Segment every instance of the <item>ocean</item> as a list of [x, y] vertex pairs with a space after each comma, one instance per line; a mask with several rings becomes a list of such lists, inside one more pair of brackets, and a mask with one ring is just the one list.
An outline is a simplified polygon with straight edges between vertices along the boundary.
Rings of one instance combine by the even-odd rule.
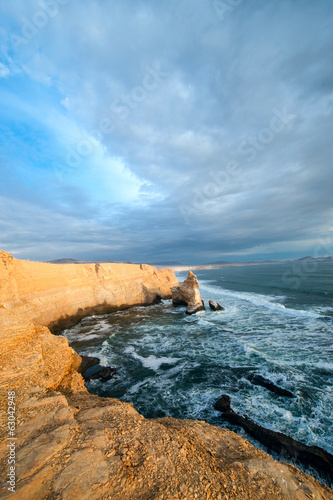
[[[232, 429], [260, 446], [242, 430], [227, 423], [213, 405], [219, 395], [228, 394], [231, 398], [231, 406], [235, 412], [245, 415], [264, 427], [284, 433], [306, 444], [319, 446], [333, 454], [333, 263], [302, 263], [234, 267], [194, 271], [199, 281], [201, 295], [206, 305], [206, 311], [187, 317], [184, 307], [174, 308], [170, 301], [147, 307], [138, 307], [105, 315], [85, 318], [76, 326], [63, 332], [77, 353], [100, 357], [102, 365], [110, 365], [118, 369], [117, 376], [106, 382], [95, 380], [86, 383], [90, 392], [103, 396], [114, 397], [133, 404], [136, 409], [147, 418], [166, 416], [204, 420], [211, 424]], [[260, 386], [252, 385], [247, 376], [253, 373], [263, 376], [275, 384], [292, 392], [297, 397], [289, 398], [275, 394]], [[222, 304], [226, 311], [212, 312], [207, 304], [210, 299]], [[188, 272], [178, 272], [177, 277], [180, 282], [186, 278]]]

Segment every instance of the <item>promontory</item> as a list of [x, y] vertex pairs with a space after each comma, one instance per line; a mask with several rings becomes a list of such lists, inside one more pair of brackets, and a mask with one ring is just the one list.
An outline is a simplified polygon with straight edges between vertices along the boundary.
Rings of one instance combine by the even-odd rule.
[[147, 500], [288, 499], [292, 500], [333, 499], [333, 491], [288, 463], [276, 461], [235, 433], [200, 421], [169, 418], [146, 419], [138, 413], [132, 405], [112, 398], [104, 398], [89, 394], [79, 372], [81, 358], [68, 344], [67, 339], [52, 334], [78, 321], [86, 315], [110, 312], [135, 305], [147, 305], [163, 299], [171, 299], [171, 288], [179, 285], [172, 270], [158, 270], [148, 265], [115, 264], [50, 264], [16, 260], [8, 253], [0, 252], [0, 357], [1, 435], [0, 451], [1, 473], [0, 497], [4, 499], [27, 500], [70, 500], [74, 499]]

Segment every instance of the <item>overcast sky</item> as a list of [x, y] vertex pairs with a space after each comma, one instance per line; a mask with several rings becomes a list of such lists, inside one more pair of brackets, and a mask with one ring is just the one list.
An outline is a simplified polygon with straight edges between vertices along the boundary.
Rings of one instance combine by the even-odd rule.
[[178, 261], [191, 264], [223, 260], [281, 259], [315, 254], [317, 247], [325, 242], [324, 254], [332, 253], [333, 144], [332, 127], [333, 101], [333, 2], [329, 0], [99, 0], [14, 0], [0, 2], [0, 249], [11, 252], [15, 257], [42, 260], [59, 258], [131, 260], [137, 262]]

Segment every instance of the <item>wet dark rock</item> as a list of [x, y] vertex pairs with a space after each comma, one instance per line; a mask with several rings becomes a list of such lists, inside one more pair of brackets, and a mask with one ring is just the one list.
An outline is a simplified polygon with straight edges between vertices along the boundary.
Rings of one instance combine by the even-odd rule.
[[152, 305], [156, 305], [161, 303], [162, 301], [162, 299], [160, 295], [158, 294], [156, 294], [155, 298], [153, 300]]
[[251, 373], [247, 375], [247, 377], [250, 382], [255, 385], [261, 386], [276, 394], [292, 398], [296, 397], [295, 396], [295, 395], [289, 391], [278, 386], [277, 386], [269, 380], [261, 376], [256, 374]]
[[306, 445], [280, 432], [273, 431], [265, 428], [257, 424], [246, 416], [239, 415], [232, 410], [230, 406], [231, 398], [227, 395], [223, 395], [214, 405], [215, 409], [222, 412], [223, 418], [232, 424], [242, 427], [247, 433], [271, 450], [276, 452], [283, 456], [297, 461], [307, 467], [311, 467], [321, 475], [323, 475], [333, 482], [333, 456], [320, 447]]
[[80, 374], [81, 373], [82, 373], [89, 369], [91, 367], [97, 364], [99, 364], [100, 360], [99, 358], [95, 357], [88, 356], [82, 355], [81, 358], [82, 358], [82, 362], [81, 365], [78, 370]]
[[223, 395], [215, 402], [214, 407], [215, 409], [223, 413], [231, 411], [231, 398], [227, 395]]
[[214, 311], [220, 311], [220, 310], [224, 311], [225, 309], [219, 304], [215, 301], [210, 300], [209, 303], [210, 309]]
[[96, 364], [94, 365], [89, 367], [86, 371], [82, 373], [83, 378], [87, 381], [97, 379], [104, 381], [110, 380], [117, 372], [118, 371], [114, 368], [108, 366], [106, 367], [100, 365], [100, 364]]
[[183, 306], [187, 306], [187, 302], [183, 300], [173, 300], [172, 303], [174, 307]]

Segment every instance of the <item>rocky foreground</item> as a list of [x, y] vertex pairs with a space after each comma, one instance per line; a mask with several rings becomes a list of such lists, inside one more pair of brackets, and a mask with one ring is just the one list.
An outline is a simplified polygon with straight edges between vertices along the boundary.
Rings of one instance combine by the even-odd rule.
[[[0, 446], [1, 478], [0, 498], [24, 500], [53, 499], [167, 500], [260, 499], [333, 499], [333, 491], [287, 463], [277, 462], [233, 432], [196, 421], [167, 418], [148, 420], [141, 416], [131, 404], [88, 394], [78, 370], [82, 359], [69, 347], [66, 339], [54, 336], [40, 321], [43, 314], [55, 325], [56, 315], [47, 310], [45, 298], [52, 298], [52, 281], [39, 306], [33, 283], [34, 274], [27, 272], [31, 283], [25, 285], [21, 275], [15, 276], [14, 269], [29, 271], [29, 262], [22, 267], [13, 261], [2, 263], [0, 313], [0, 350], [1, 442]], [[9, 437], [7, 401], [12, 401], [14, 391], [16, 426], [13, 437]], [[131, 306], [131, 296], [116, 274], [115, 285]], [[9, 456], [16, 462], [11, 476], [15, 491], [8, 491]], [[158, 287], [154, 277], [150, 286], [146, 280], [146, 292], [151, 300]], [[38, 321], [32, 321], [27, 311], [37, 313]], [[3, 268], [7, 269], [9, 282], [3, 282]], [[170, 277], [167, 287], [174, 286], [175, 278]], [[105, 289], [112, 289], [112, 274]], [[153, 268], [140, 271], [154, 275]], [[59, 301], [59, 280], [55, 294]], [[55, 271], [45, 268], [56, 279]], [[65, 312], [62, 308], [58, 313], [61, 318]], [[65, 283], [62, 295], [68, 293]], [[94, 298], [93, 307], [99, 302]], [[37, 263], [31, 263], [36, 271]], [[8, 291], [13, 294], [12, 303]]]

